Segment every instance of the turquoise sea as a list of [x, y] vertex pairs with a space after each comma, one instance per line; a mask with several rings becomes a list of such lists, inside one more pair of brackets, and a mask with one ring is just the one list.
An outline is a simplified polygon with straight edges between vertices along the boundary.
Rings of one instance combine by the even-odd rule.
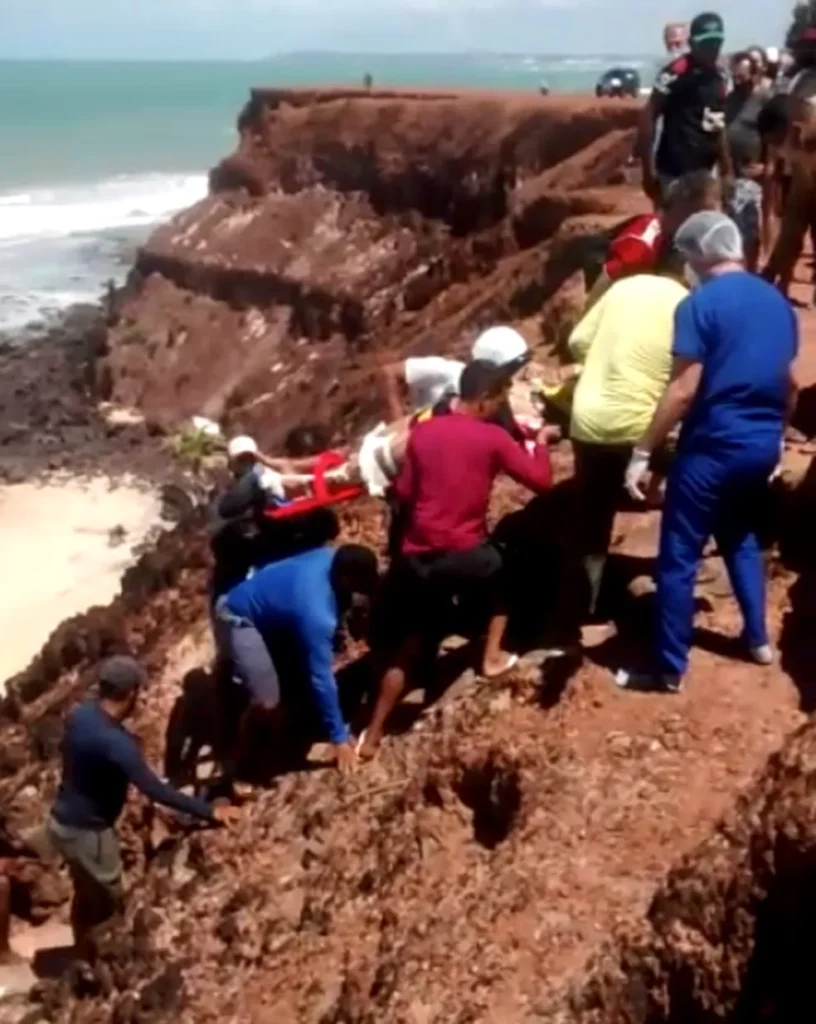
[[134, 250], [154, 224], [205, 195], [207, 170], [234, 147], [236, 118], [252, 87], [316, 84], [357, 84], [370, 72], [376, 85], [476, 87], [535, 91], [544, 80], [554, 92], [590, 91], [602, 70], [619, 63], [640, 67], [646, 81], [655, 60], [633, 55], [601, 55], [593, 57], [469, 54], [446, 55], [292, 54], [257, 62], [194, 63], [0, 61], [0, 332], [47, 318], [71, 303], [96, 298], [105, 280], [123, 277]]

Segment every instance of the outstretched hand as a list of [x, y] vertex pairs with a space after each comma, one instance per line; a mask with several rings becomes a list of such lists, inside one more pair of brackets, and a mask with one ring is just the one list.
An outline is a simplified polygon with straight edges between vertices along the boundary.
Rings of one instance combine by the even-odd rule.
[[228, 804], [220, 804], [213, 808], [213, 820], [219, 825], [223, 827], [231, 827], [236, 823], [240, 816], [241, 812], [241, 808]]

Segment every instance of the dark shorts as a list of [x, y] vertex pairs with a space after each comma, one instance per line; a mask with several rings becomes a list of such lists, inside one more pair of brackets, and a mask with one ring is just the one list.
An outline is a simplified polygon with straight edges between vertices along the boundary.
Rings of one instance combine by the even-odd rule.
[[280, 685], [278, 672], [267, 644], [263, 636], [250, 621], [231, 614], [227, 606], [226, 597], [221, 597], [216, 606], [216, 634], [219, 657], [228, 661], [234, 680], [248, 692], [253, 704], [270, 710], [280, 705]]
[[497, 547], [487, 542], [469, 550], [404, 556], [396, 568], [397, 577], [396, 586], [402, 619], [409, 632], [444, 635], [455, 618], [457, 609], [468, 609], [481, 618], [502, 611], [505, 605], [504, 567], [502, 556]]
[[574, 441], [575, 473], [578, 492], [578, 507], [576, 511], [576, 526], [579, 539], [579, 553], [581, 557], [606, 554], [611, 541], [616, 514], [624, 499], [623, 487], [626, 470], [632, 451], [631, 446], [610, 446]]

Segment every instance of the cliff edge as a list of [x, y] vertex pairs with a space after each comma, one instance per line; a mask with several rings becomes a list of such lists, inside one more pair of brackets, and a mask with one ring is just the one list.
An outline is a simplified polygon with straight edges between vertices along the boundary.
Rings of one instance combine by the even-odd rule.
[[548, 265], [552, 238], [572, 220], [607, 222], [631, 205], [631, 193], [607, 186], [623, 180], [621, 169], [631, 150], [637, 106], [575, 100], [482, 94], [256, 90], [240, 117], [238, 151], [212, 171], [210, 196], [156, 232], [140, 252], [118, 325], [111, 332], [102, 378], [114, 401], [138, 407], [164, 426], [195, 413], [239, 423], [271, 444], [283, 429], [301, 420], [321, 418], [341, 432], [379, 413], [370, 380], [379, 355], [463, 350], [472, 331], [495, 320], [534, 317], [567, 276]]

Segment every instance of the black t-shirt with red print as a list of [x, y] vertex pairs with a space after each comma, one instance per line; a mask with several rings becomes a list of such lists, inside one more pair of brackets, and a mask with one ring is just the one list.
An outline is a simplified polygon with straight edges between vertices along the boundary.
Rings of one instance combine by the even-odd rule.
[[686, 55], [672, 61], [661, 70], [655, 82], [654, 91], [658, 98], [663, 121], [655, 157], [655, 169], [659, 176], [676, 179], [687, 172], [713, 169], [720, 154], [722, 133], [725, 129], [725, 108], [727, 93], [727, 82], [719, 68], [700, 65]]

